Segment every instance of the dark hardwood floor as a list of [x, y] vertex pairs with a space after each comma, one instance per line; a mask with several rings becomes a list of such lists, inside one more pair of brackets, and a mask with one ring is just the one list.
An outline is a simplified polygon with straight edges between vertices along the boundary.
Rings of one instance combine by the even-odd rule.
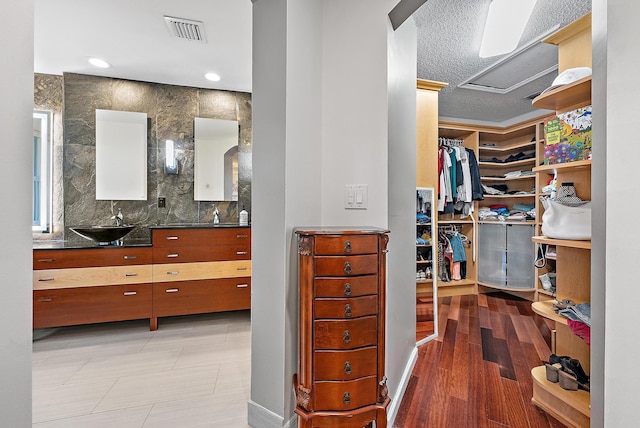
[[549, 358], [551, 330], [543, 319], [532, 312], [530, 302], [502, 293], [439, 298], [439, 338], [419, 347], [417, 361], [401, 403], [393, 428], [442, 427], [452, 428], [465, 427], [509, 427], [514, 428], [561, 427], [565, 426], [530, 403], [532, 388], [531, 369]]

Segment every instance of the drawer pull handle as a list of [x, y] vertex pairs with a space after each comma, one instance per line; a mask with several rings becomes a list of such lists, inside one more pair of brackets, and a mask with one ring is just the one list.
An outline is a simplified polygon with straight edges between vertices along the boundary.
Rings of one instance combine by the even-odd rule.
[[350, 332], [349, 330], [345, 330], [343, 336], [343, 342], [347, 344], [351, 342]]
[[351, 285], [350, 283], [346, 283], [344, 287], [344, 295], [346, 296], [350, 296], [352, 293]]
[[352, 272], [352, 268], [350, 262], [345, 262], [344, 269], [343, 269], [346, 274], [351, 274]]
[[127, 292], [123, 292], [124, 296], [128, 296], [137, 295], [137, 292], [135, 291], [129, 291]]
[[136, 273], [127, 273], [126, 272], [125, 277], [134, 277], [139, 275]]
[[174, 288], [170, 289], [166, 289], [165, 292], [168, 293], [175, 293], [179, 291], [179, 289], [177, 288]]
[[177, 240], [180, 238], [177, 236], [168, 236], [167, 235], [166, 240]]
[[55, 278], [53, 277], [49, 278], [42, 278], [38, 279], [38, 281], [43, 282], [54, 281]]
[[56, 260], [52, 258], [48, 259], [38, 259], [38, 262], [43, 263], [52, 263]]
[[342, 400], [345, 405], [351, 404], [350, 403], [351, 401], [349, 392], [345, 392], [343, 396], [343, 400]]
[[238, 267], [237, 270], [241, 271], [243, 270], [247, 270], [247, 267]]
[[180, 273], [177, 271], [169, 271], [168, 270], [167, 275], [177, 275]]
[[42, 297], [37, 299], [38, 302], [49, 302], [53, 301], [53, 298], [51, 297]]
[[351, 317], [352, 315], [352, 309], [350, 305], [351, 304], [346, 304], [345, 307], [344, 312], [346, 317]]
[[167, 257], [168, 258], [176, 258], [180, 255], [176, 253], [171, 253], [173, 254], [167, 254], [166, 258]]
[[347, 240], [344, 245], [344, 252], [346, 253], [350, 253], [352, 252], [352, 248], [350, 240]]
[[248, 284], [244, 283], [246, 284], [237, 284], [236, 287], [239, 288], [247, 288], [248, 286]]
[[244, 255], [248, 254], [248, 251], [237, 251], [236, 254], [239, 255]]
[[352, 372], [352, 367], [350, 362], [348, 361], [346, 361], [344, 365], [344, 372], [346, 375], [350, 375]]
[[130, 260], [137, 259], [137, 256], [133, 255], [125, 255], [124, 258], [126, 260]]
[[249, 236], [245, 234], [239, 234], [238, 233], [237, 238], [241, 239], [246, 238]]

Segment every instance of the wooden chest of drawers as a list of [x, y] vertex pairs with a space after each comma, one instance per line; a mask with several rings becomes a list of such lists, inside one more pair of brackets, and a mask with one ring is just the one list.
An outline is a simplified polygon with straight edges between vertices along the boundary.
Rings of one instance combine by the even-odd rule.
[[298, 426], [302, 428], [323, 427], [362, 427], [375, 421], [377, 427], [386, 427], [386, 411], [389, 401], [384, 373], [385, 359], [385, 306], [386, 254], [388, 231], [380, 229], [348, 229], [329, 228], [320, 230], [298, 229], [300, 318], [299, 323], [300, 338], [299, 371], [294, 380], [297, 402], [296, 412], [299, 416]]

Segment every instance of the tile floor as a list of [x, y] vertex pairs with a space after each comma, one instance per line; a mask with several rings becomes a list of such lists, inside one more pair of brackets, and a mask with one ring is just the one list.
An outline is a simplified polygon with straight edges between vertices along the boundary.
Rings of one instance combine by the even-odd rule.
[[247, 404], [250, 392], [250, 311], [232, 312], [159, 319], [158, 331], [149, 331], [148, 320], [143, 320], [80, 326], [35, 330], [33, 345], [33, 428], [96, 428], [107, 427], [130, 428], [175, 427], [186, 428], [195, 427], [238, 428], [247, 427]]

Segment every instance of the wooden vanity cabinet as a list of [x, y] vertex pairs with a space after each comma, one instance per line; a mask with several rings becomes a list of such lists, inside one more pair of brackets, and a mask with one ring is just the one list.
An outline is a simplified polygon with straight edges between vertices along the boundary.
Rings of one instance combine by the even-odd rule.
[[237, 228], [201, 228], [187, 229], [173, 228], [152, 230], [153, 254], [153, 317], [151, 321], [152, 329], [157, 328], [157, 317], [249, 309], [251, 301], [251, 239], [250, 228], [239, 227]]
[[39, 328], [136, 319], [152, 318], [152, 288], [151, 247], [129, 247], [127, 248], [102, 248], [33, 250], [33, 328]]
[[299, 373], [293, 377], [297, 401], [298, 426], [302, 428], [323, 427], [362, 427], [376, 421], [376, 427], [386, 427], [386, 409], [390, 401], [387, 392], [385, 370], [385, 302], [386, 258], [388, 231], [380, 229], [345, 229], [329, 228], [320, 230], [298, 229], [299, 273], [299, 344]]

